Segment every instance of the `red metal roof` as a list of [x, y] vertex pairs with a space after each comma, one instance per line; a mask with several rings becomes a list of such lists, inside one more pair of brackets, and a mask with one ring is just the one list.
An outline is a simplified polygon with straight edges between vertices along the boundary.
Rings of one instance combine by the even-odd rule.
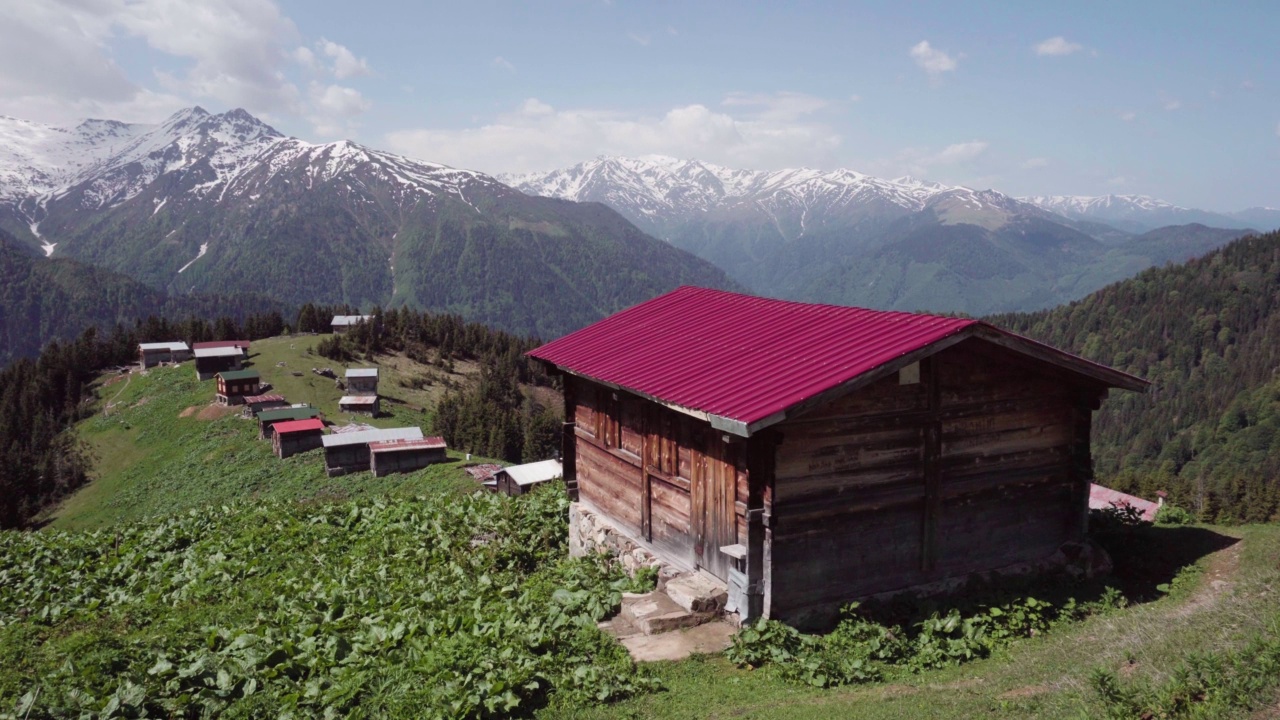
[[1140, 512], [1142, 520], [1153, 523], [1160, 504], [1150, 501], [1096, 484], [1091, 484], [1090, 491], [1089, 505], [1090, 509], [1105, 509], [1111, 507], [1120, 508], [1126, 506], [1131, 506]]
[[250, 346], [250, 341], [244, 340], [230, 340], [228, 341], [213, 341], [194, 343], [191, 349], [206, 349], [228, 347], [235, 347], [248, 350]]
[[288, 434], [294, 432], [312, 431], [325, 429], [323, 421], [317, 418], [306, 419], [289, 421], [274, 423], [273, 428], [274, 432], [278, 434]]
[[533, 350], [528, 354], [571, 372], [622, 387], [671, 404], [751, 425], [907, 354], [973, 328], [1085, 372], [1107, 373], [1139, 387], [1145, 382], [974, 320], [768, 299], [697, 287], [684, 287], [635, 306]]
[[378, 452], [420, 449], [438, 449], [448, 447], [443, 437], [436, 436], [415, 440], [394, 440], [370, 443], [369, 448], [371, 452]]

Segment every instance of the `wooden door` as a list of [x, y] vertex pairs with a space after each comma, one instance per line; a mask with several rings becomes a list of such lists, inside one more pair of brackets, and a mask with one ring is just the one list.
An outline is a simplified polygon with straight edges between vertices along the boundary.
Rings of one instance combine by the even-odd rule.
[[692, 521], [695, 544], [695, 557], [699, 566], [722, 580], [728, 580], [729, 557], [720, 552], [720, 547], [735, 544], [737, 540], [735, 509], [736, 445], [723, 442], [719, 432], [708, 432], [703, 447], [706, 452], [696, 453], [691, 487], [693, 504]]

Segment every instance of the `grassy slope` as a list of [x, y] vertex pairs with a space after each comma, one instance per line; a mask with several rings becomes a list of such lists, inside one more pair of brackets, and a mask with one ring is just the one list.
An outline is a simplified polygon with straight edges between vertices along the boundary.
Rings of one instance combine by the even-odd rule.
[[[415, 492], [443, 478], [467, 488], [472, 481], [454, 464], [432, 467], [414, 474], [376, 479], [367, 474], [327, 479], [319, 450], [280, 460], [273, 455], [269, 443], [257, 439], [256, 424], [234, 413], [210, 419], [214, 381], [197, 382], [190, 362], [174, 368], [157, 368], [101, 388], [102, 405], [112, 406], [81, 423], [78, 430], [96, 455], [96, 480], [71, 497], [48, 518], [52, 527], [63, 529], [95, 529], [115, 522], [212, 503], [223, 503], [243, 496], [291, 498], [343, 497], [380, 492]], [[321, 409], [329, 421], [340, 424], [353, 420], [383, 427], [416, 425], [431, 430], [430, 410], [444, 389], [438, 384], [416, 391], [400, 386], [399, 378], [423, 375], [432, 370], [399, 356], [382, 359], [380, 386], [384, 416], [375, 419], [339, 414], [336, 402], [341, 395], [331, 379], [312, 374], [312, 367], [331, 367], [341, 376], [342, 366], [308, 352], [319, 338], [297, 335], [254, 342], [250, 359], [253, 368], [291, 402], [308, 402]], [[474, 365], [458, 362], [451, 381], [464, 383], [477, 372]], [[301, 369], [302, 377], [290, 374]]]
[[[1152, 541], [1164, 562], [1162, 582], [1187, 558], [1199, 558], [1200, 575], [1168, 597], [1056, 630], [1041, 638], [1019, 642], [991, 658], [958, 667], [892, 678], [884, 684], [829, 690], [808, 689], [783, 682], [770, 668], [743, 671], [717, 656], [652, 666], [667, 690], [613, 705], [552, 707], [539, 713], [549, 717], [959, 717], [987, 716], [1063, 718], [1100, 715], [1101, 709], [1086, 683], [1094, 667], [1116, 669], [1125, 679], [1165, 679], [1189, 652], [1236, 646], [1280, 620], [1280, 597], [1266, 589], [1280, 582], [1280, 525], [1231, 528], [1154, 528]], [[319, 499], [378, 494], [431, 494], [475, 487], [456, 464], [436, 466], [412, 475], [375, 479], [365, 475], [325, 478], [318, 452], [278, 461], [265, 442], [257, 441], [254, 424], [230, 415], [211, 420], [181, 413], [191, 407], [205, 408], [212, 396], [212, 383], [197, 383], [188, 364], [176, 369], [162, 369], [105, 387], [100, 395], [114, 403], [110, 416], [96, 415], [78, 429], [98, 454], [99, 479], [66, 502], [53, 519], [54, 528], [92, 528], [240, 497]], [[338, 366], [305, 352], [316, 338], [277, 338], [254, 344], [254, 366], [291, 400], [315, 402], [336, 420], [337, 392], [329, 380], [310, 374], [311, 367]], [[382, 391], [403, 402], [386, 403], [394, 415], [374, 421], [380, 426], [430, 422], [418, 408], [431, 407], [435, 389], [408, 391], [395, 381], [427, 370], [400, 357], [383, 363]], [[1230, 538], [1242, 541], [1210, 553]], [[460, 368], [462, 382], [475, 368]], [[294, 368], [306, 372], [301, 378], [288, 374]]]
[[810, 689], [785, 683], [767, 667], [755, 670], [738, 669], [718, 655], [654, 666], [667, 691], [600, 708], [561, 708], [543, 713], [548, 717], [598, 718], [705, 717], [764, 718], [879, 718], [932, 717], [1063, 718], [1102, 717], [1103, 709], [1088, 687], [1088, 676], [1095, 667], [1110, 668], [1129, 681], [1165, 680], [1190, 653], [1238, 646], [1280, 624], [1280, 599], [1273, 590], [1280, 577], [1275, 558], [1280, 557], [1280, 525], [1257, 525], [1232, 528], [1156, 528], [1156, 538], [1173, 546], [1189, 543], [1199, 545], [1211, 534], [1242, 541], [1201, 558], [1194, 580], [1165, 598], [1057, 629], [1040, 638], [1021, 641], [988, 659], [946, 669], [894, 678], [883, 684], [827, 690]]

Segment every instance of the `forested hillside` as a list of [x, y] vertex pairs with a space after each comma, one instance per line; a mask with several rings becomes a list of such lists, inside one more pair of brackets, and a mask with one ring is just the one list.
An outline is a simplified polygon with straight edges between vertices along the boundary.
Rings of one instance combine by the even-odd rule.
[[1113, 393], [1095, 418], [1094, 457], [1099, 481], [1151, 498], [1158, 489], [1168, 490], [1172, 501], [1193, 511], [1206, 521], [1266, 521], [1280, 513], [1280, 322], [1280, 232], [1239, 240], [1202, 258], [1181, 265], [1156, 268], [1096, 292], [1081, 301], [1042, 312], [991, 317], [996, 324], [1149, 379], [1155, 384], [1146, 394]]
[[275, 309], [279, 304], [256, 294], [240, 294], [233, 297], [196, 296], [171, 297], [126, 276], [72, 260], [42, 258], [0, 228], [0, 315], [0, 367], [20, 357], [34, 357], [51, 340], [73, 341], [86, 327], [108, 328], [117, 323], [130, 324], [149, 315], [172, 317], [215, 317], [222, 314], [238, 319]]

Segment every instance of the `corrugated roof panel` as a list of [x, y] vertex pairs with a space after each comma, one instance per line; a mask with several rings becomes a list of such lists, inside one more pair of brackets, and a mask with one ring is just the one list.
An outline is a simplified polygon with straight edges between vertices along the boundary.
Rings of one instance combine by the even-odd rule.
[[260, 379], [259, 373], [255, 370], [234, 370], [232, 371], [223, 371], [216, 374], [224, 380], [256, 380]]
[[167, 351], [172, 352], [190, 350], [185, 342], [175, 341], [171, 342], [139, 343], [139, 349], [143, 351]]
[[278, 434], [286, 434], [294, 432], [312, 431], [324, 429], [323, 421], [317, 418], [293, 420], [278, 423], [273, 426], [274, 431]]
[[906, 355], [961, 333], [986, 333], [1009, 345], [1091, 376], [1112, 386], [1140, 389], [1146, 382], [971, 319], [777, 300], [697, 287], [682, 287], [544, 345], [527, 354], [571, 372], [616, 385], [671, 404], [751, 425]]
[[345, 375], [347, 378], [362, 377], [369, 377], [378, 378], [378, 368], [351, 368], [346, 370]]
[[272, 422], [282, 420], [294, 420], [320, 416], [320, 410], [313, 408], [297, 407], [261, 411], [256, 416], [260, 422]]
[[437, 436], [417, 440], [398, 440], [370, 443], [370, 450], [375, 453], [424, 449], [439, 449], [448, 448], [444, 438]]
[[384, 442], [394, 440], [418, 440], [423, 438], [421, 429], [416, 427], [402, 428], [380, 429], [338, 434], [325, 435], [322, 440], [325, 448], [339, 446]]
[[372, 405], [378, 402], [378, 396], [342, 396], [339, 401], [339, 405]]
[[193, 349], [209, 349], [233, 347], [247, 350], [250, 346], [250, 341], [246, 340], [226, 340], [222, 341], [210, 341], [194, 343]]
[[680, 406], [748, 423], [760, 420], [903, 355], [937, 341], [974, 324], [975, 320], [775, 300], [695, 287], [683, 287], [535, 349], [529, 354], [586, 376], [609, 382]]
[[560, 460], [547, 460], [504, 468], [498, 472], [503, 472], [510, 476], [513, 481], [522, 486], [551, 480], [563, 476], [563, 469]]
[[193, 351], [195, 358], [223, 357], [232, 357], [245, 354], [243, 349], [234, 346], [226, 345], [225, 346], [198, 348]]

